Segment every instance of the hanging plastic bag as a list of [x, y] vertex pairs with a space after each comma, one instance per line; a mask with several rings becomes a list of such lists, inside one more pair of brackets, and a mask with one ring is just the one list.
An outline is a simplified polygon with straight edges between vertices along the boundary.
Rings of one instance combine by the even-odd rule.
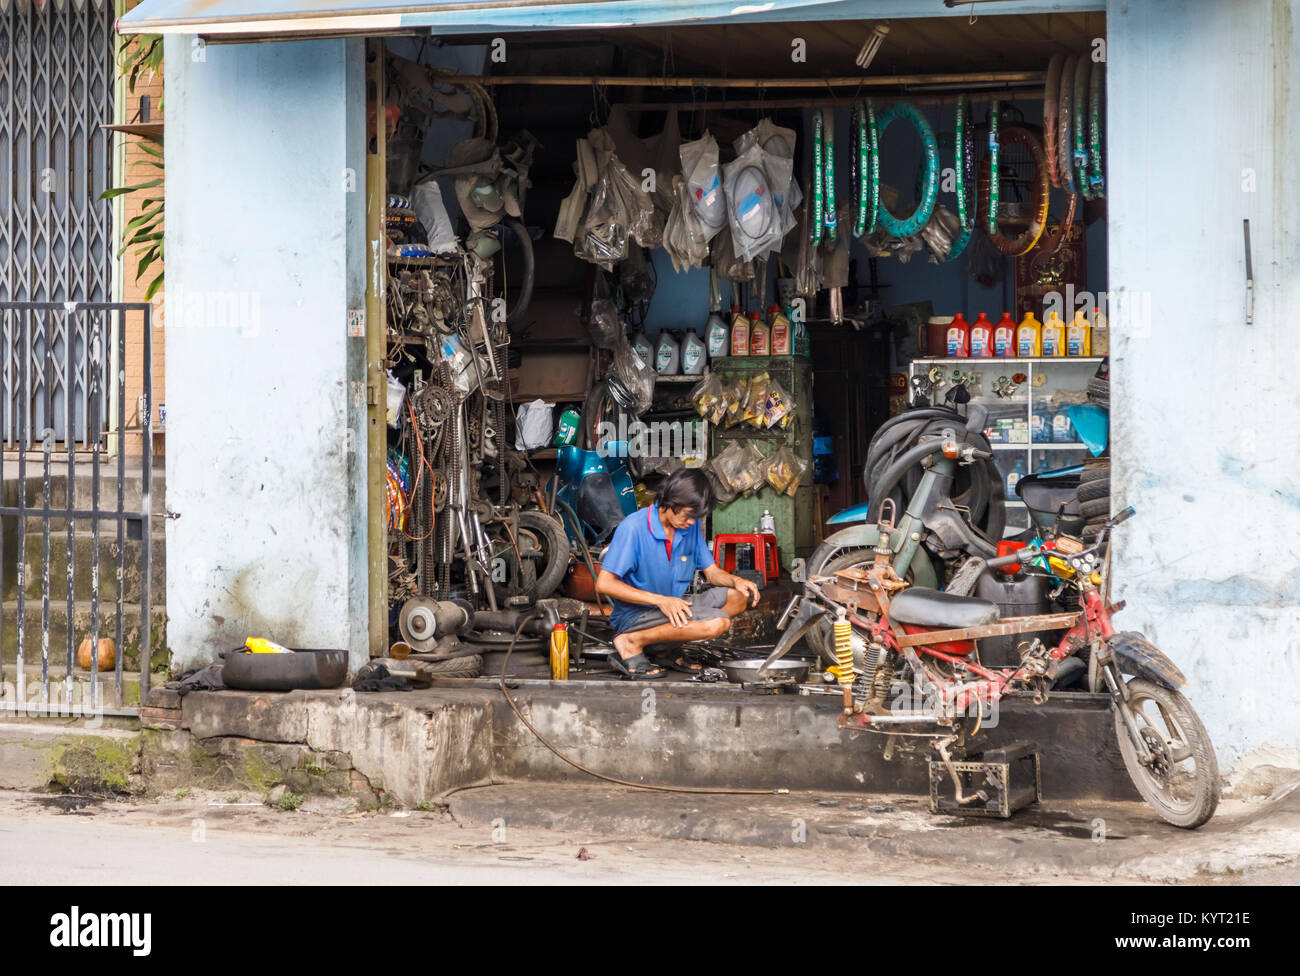
[[713, 238], [710, 246], [711, 262], [718, 278], [738, 283], [749, 282], [755, 278], [754, 264], [739, 257], [736, 252], [729, 224]]
[[723, 508], [735, 500], [738, 494], [723, 482], [715, 468], [716, 458], [706, 461], [700, 468], [708, 478], [713, 489], [718, 508]]
[[639, 414], [648, 408], [653, 398], [655, 375], [653, 369], [639, 358], [627, 338], [623, 337], [614, 345], [613, 356], [612, 375], [626, 390], [630, 396], [634, 413]]
[[444, 204], [440, 186], [436, 178], [430, 177], [414, 187], [411, 192], [411, 208], [416, 214], [426, 233], [427, 242], [431, 252], [435, 254], [447, 253], [456, 250], [458, 243], [458, 239]]
[[722, 386], [716, 374], [709, 373], [691, 390], [691, 401], [699, 415], [708, 418], [723, 395]]
[[[782, 219], [772, 185], [780, 187], [782, 193], [786, 192], [792, 173], [792, 161], [768, 156], [756, 144], [723, 168], [728, 221], [737, 255], [747, 261], [779, 248], [783, 236]], [[769, 176], [770, 170], [776, 177], [774, 185]]]
[[387, 375], [386, 400], [386, 420], [389, 427], [395, 428], [399, 426], [402, 406], [405, 399], [406, 391], [405, 385], [393, 376], [392, 372], [388, 370]]
[[760, 489], [765, 482], [768, 460], [754, 442], [747, 442], [741, 450], [741, 458], [737, 475], [732, 482], [733, 487], [744, 494], [748, 494]]
[[802, 476], [808, 467], [808, 462], [800, 458], [785, 444], [766, 461], [764, 475], [766, 482], [779, 492], [791, 496], [795, 496]]
[[[764, 155], [764, 163], [781, 221], [781, 232], [784, 237], [797, 225], [796, 209], [802, 201], [802, 193], [798, 184], [793, 178], [793, 167], [797, 138], [795, 130], [778, 126], [765, 117], [754, 127], [736, 139], [733, 146], [738, 157], [756, 145]], [[789, 173], [779, 161], [790, 161]]]
[[768, 385], [770, 381], [769, 373], [763, 372], [754, 375], [749, 382], [749, 388], [741, 418], [742, 422], [754, 427], [764, 427]]
[[707, 132], [698, 140], [681, 144], [680, 153], [683, 175], [687, 185], [693, 210], [706, 230], [708, 240], [720, 231], [727, 222], [726, 208], [720, 180], [718, 147], [715, 139]]
[[788, 428], [793, 421], [794, 417], [795, 404], [792, 398], [779, 381], [773, 380], [767, 387], [765, 393], [765, 403], [763, 413], [763, 426], [770, 429], [778, 426], [782, 429]]
[[726, 396], [727, 406], [723, 424], [728, 428], [734, 427], [743, 420], [749, 397], [751, 387], [748, 378], [742, 377], [728, 383]]
[[541, 399], [536, 399], [519, 407], [517, 411], [515, 449], [521, 451], [525, 451], [545, 447], [550, 443], [553, 430], [553, 405]]
[[609, 350], [614, 348], [620, 338], [625, 335], [623, 323], [617, 306], [610, 296], [610, 288], [605, 276], [598, 272], [587, 322], [587, 330], [593, 344], [601, 349]]
[[708, 241], [710, 235], [691, 205], [688, 188], [681, 176], [675, 176], [672, 189], [673, 203], [664, 232], [664, 246], [669, 255], [675, 270], [679, 273], [690, 268], [702, 267], [709, 254]]

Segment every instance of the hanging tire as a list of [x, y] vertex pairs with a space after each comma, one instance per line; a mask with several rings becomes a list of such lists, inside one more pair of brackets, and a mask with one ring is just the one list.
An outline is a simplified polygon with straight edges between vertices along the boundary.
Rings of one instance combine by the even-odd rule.
[[[1191, 829], [1201, 826], [1213, 816], [1220, 797], [1220, 784], [1217, 760], [1207, 732], [1193, 708], [1181, 693], [1144, 679], [1134, 678], [1127, 683], [1128, 701], [1114, 708], [1115, 729], [1122, 758], [1131, 779], [1144, 800], [1167, 822], [1180, 828]], [[1151, 765], [1143, 765], [1121, 711], [1123, 707], [1134, 716], [1139, 733], [1155, 757]], [[1194, 764], [1190, 770], [1184, 765], [1189, 761]]]
[[1110, 491], [1110, 478], [1105, 478], [1080, 483], [1077, 490], [1077, 496], [1080, 503], [1102, 499], [1109, 501]]
[[[1035, 135], [1027, 129], [1019, 126], [1007, 125], [1000, 130], [999, 139], [1002, 144], [1019, 146], [1029, 153], [1034, 165], [1032, 184], [1035, 201], [1028, 228], [1018, 236], [1010, 238], [1000, 232], [988, 234], [990, 240], [1000, 253], [1010, 256], [1024, 255], [1036, 245], [1046, 226], [1050, 191], [1048, 167], [1043, 147]], [[990, 157], [986, 154], [981, 163], [979, 181], [979, 211], [992, 228], [996, 224], [996, 215], [990, 213], [992, 186]]]

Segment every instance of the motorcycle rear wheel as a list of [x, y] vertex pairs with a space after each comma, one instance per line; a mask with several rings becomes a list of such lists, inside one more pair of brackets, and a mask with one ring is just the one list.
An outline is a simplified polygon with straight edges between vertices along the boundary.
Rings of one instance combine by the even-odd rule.
[[[1131, 779], [1144, 800], [1167, 822], [1180, 828], [1193, 829], [1202, 825], [1212, 817], [1219, 802], [1220, 780], [1216, 757], [1207, 732], [1192, 706], [1181, 693], [1144, 679], [1134, 678], [1127, 683], [1128, 703], [1114, 708], [1114, 723], [1121, 755]], [[1138, 729], [1156, 759], [1150, 766], [1142, 765], [1120, 708], [1128, 708], [1134, 716]]]

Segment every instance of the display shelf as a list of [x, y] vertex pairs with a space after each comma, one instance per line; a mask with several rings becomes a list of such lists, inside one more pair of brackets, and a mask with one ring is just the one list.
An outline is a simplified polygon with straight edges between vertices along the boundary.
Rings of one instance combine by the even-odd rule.
[[[1032, 441], [1034, 415], [1043, 416], [1043, 404], [1061, 390], [1084, 391], [1091, 376], [1105, 357], [1056, 357], [966, 358], [925, 357], [911, 360], [910, 376], [925, 375], [937, 366], [943, 367], [944, 385], [937, 388], [931, 398], [941, 403], [950, 385], [949, 380], [953, 371], [980, 373], [981, 390], [988, 385], [990, 367], [1000, 376], [1023, 371], [1026, 380], [1017, 386], [1012, 397], [998, 397], [991, 392], [972, 395], [970, 402], [989, 408], [990, 426], [997, 420], [1024, 422], [1020, 434], [1029, 433], [1030, 439], [1023, 441], [1001, 441], [992, 443], [999, 469], [1005, 479], [1014, 464], [1020, 464], [1022, 476], [1056, 468], [1069, 463], [1068, 453], [1088, 451], [1087, 445], [1078, 441]], [[1065, 451], [1068, 457], [1050, 461], [1043, 455]], [[1008, 500], [1008, 506], [1021, 507], [1021, 503]]]

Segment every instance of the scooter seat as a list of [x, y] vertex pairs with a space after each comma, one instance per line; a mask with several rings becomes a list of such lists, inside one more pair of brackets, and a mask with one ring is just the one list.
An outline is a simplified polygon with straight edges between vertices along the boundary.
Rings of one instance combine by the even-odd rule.
[[890, 603], [889, 617], [896, 622], [918, 626], [951, 629], [979, 626], [998, 622], [1000, 612], [998, 605], [988, 600], [945, 593], [937, 590], [920, 587], [912, 587], [896, 595]]

